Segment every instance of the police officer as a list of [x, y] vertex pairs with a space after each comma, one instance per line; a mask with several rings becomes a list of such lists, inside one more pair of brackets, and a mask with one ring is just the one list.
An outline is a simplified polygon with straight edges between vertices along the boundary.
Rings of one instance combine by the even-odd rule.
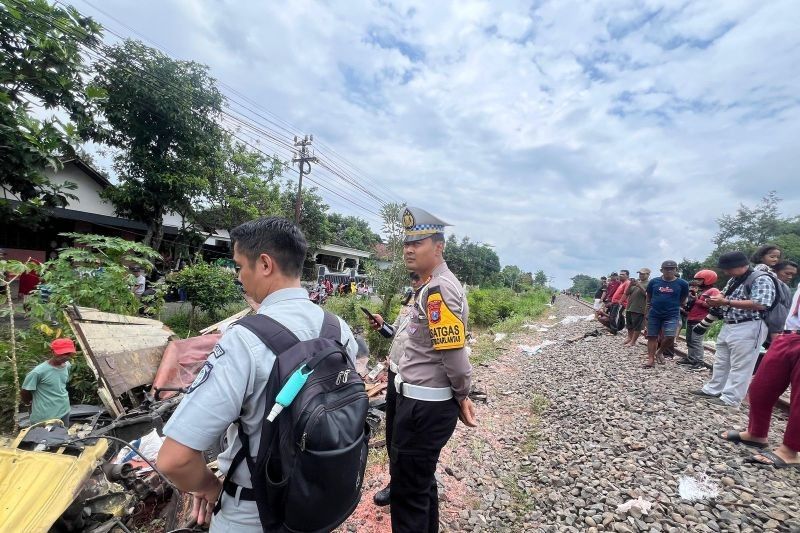
[[[388, 385], [386, 395], [385, 438], [387, 454], [391, 456], [391, 448], [396, 408], [396, 399], [395, 378], [399, 370], [399, 362], [404, 352], [408, 337], [407, 327], [413, 313], [416, 308], [414, 299], [415, 293], [422, 285], [419, 275], [412, 271], [410, 275], [411, 289], [405, 297], [401, 309], [395, 322], [388, 328], [391, 332], [393, 339], [389, 353]], [[388, 484], [373, 496], [374, 503], [379, 506], [385, 506], [390, 504], [390, 484]], [[371, 322], [373, 329], [379, 330], [383, 326], [384, 320], [381, 315], [376, 314]]]
[[390, 459], [391, 489], [390, 494], [392, 531], [398, 533], [438, 532], [438, 493], [435, 472], [440, 452], [451, 436], [459, 419], [471, 428], [476, 426], [474, 407], [468, 396], [472, 371], [466, 346], [467, 300], [461, 285], [443, 259], [445, 223], [422, 209], [410, 207], [403, 212], [403, 223], [405, 228], [404, 255], [406, 267], [420, 275], [422, 286], [416, 291], [415, 308], [407, 327], [408, 338], [395, 381], [397, 393], [396, 411]]
[[[211, 533], [231, 531], [261, 533], [262, 529], [247, 463], [243, 462], [232, 472], [227, 471], [241, 446], [236, 427], [232, 423], [238, 420], [249, 437], [250, 452], [254, 457], [258, 452], [266, 405], [266, 389], [276, 356], [254, 333], [242, 326], [234, 324], [226, 330], [164, 429], [166, 439], [159, 453], [157, 465], [180, 490], [194, 494], [193, 515], [199, 524], [211, 522]], [[307, 248], [306, 240], [298, 227], [288, 220], [272, 217], [247, 222], [232, 230], [230, 235], [234, 245], [234, 259], [239, 268], [239, 278], [247, 295], [260, 304], [257, 312], [271, 317], [293, 332], [301, 341], [317, 337], [324, 321], [324, 310], [309, 300], [307, 291], [301, 287], [300, 279]], [[229, 446], [218, 456], [219, 470], [231, 480], [222, 492], [223, 485], [208, 468], [202, 452], [220, 441], [220, 436], [227, 431]], [[340, 319], [342, 344], [346, 346], [351, 362], [355, 364], [357, 345], [349, 327]], [[212, 517], [212, 510], [220, 497], [220, 510]]]

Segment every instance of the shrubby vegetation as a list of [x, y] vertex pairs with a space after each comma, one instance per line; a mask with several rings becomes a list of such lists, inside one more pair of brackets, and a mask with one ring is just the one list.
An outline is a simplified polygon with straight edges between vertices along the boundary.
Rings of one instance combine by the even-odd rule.
[[518, 294], [507, 288], [473, 289], [468, 294], [468, 301], [470, 308], [470, 323], [475, 326], [482, 327], [492, 327], [498, 331], [520, 326], [526, 319], [538, 316], [546, 307], [549, 302], [551, 291], [544, 289], [532, 289]]

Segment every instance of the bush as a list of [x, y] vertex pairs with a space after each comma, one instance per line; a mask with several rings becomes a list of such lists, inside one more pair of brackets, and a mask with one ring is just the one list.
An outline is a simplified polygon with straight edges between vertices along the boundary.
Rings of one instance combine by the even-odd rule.
[[[376, 331], [370, 328], [366, 317], [359, 307], [364, 307], [374, 314], [381, 314], [382, 304], [371, 299], [348, 296], [341, 297], [332, 295], [325, 303], [325, 309], [343, 319], [350, 327], [354, 334], [361, 333], [365, 338], [369, 346], [371, 358], [373, 362], [378, 359], [385, 358], [388, 354], [392, 339], [386, 339]], [[399, 313], [401, 303], [394, 298], [389, 314], [383, 318], [392, 324]]]
[[549, 292], [545, 289], [533, 289], [517, 294], [507, 288], [490, 288], [470, 291], [468, 295], [468, 301], [470, 308], [470, 315], [469, 320], [472, 325], [480, 327], [493, 327], [506, 330], [518, 329], [526, 319], [538, 316], [546, 307], [549, 302]]
[[188, 301], [192, 304], [192, 314], [197, 308], [206, 313], [214, 321], [220, 317], [222, 308], [240, 298], [240, 293], [235, 283], [235, 275], [224, 268], [200, 261], [181, 270], [175, 277], [175, 284], [186, 289]]
[[164, 324], [172, 330], [175, 334], [181, 338], [186, 338], [199, 335], [199, 331], [223, 319], [233, 315], [241, 311], [245, 308], [246, 304], [233, 302], [217, 312], [218, 317], [213, 317], [208, 314], [200, 312], [192, 313], [183, 308], [166, 317], [162, 320]]

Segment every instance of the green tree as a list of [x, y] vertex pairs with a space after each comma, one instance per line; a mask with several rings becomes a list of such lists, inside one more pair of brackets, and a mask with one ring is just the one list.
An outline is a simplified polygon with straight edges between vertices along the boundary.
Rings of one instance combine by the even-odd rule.
[[236, 286], [234, 274], [219, 266], [213, 265], [202, 261], [198, 262], [181, 270], [175, 278], [176, 284], [186, 289], [188, 299], [192, 306], [190, 323], [189, 327], [191, 330], [197, 308], [204, 311], [215, 321], [218, 317], [218, 312], [228, 304], [239, 299], [241, 294]]
[[[62, 168], [61, 157], [73, 155], [76, 139], [76, 125], [90, 120], [94, 99], [103, 93], [85, 86], [84, 79], [88, 68], [80, 51], [80, 46], [96, 46], [101, 36], [101, 26], [90, 18], [84, 17], [74, 8], [52, 5], [44, 0], [0, 0], [0, 148], [0, 221], [21, 223], [33, 228], [47, 215], [45, 208], [63, 207], [75, 196], [68, 192], [76, 187], [71, 182], [57, 187], [45, 174], [46, 170], [56, 171]], [[54, 114], [41, 120], [32, 113], [32, 105], [40, 105]], [[14, 204], [8, 201], [9, 197], [21, 200]]]
[[[321, 246], [330, 242], [331, 234], [327, 211], [329, 207], [318, 193], [316, 188], [310, 188], [304, 187], [302, 193], [302, 202], [300, 226], [307, 240], [309, 256]], [[287, 181], [281, 193], [281, 207], [283, 216], [294, 221], [294, 208], [297, 195], [297, 185]]]
[[120, 179], [120, 185], [106, 189], [105, 196], [113, 202], [119, 215], [148, 223], [148, 229], [144, 242], [158, 249], [163, 236], [163, 217], [167, 212], [191, 213], [193, 200], [203, 195], [208, 189], [208, 169], [213, 168], [222, 138], [216, 119], [221, 109], [223, 98], [205, 66], [194, 62], [175, 60], [137, 41], [128, 40], [106, 49], [107, 60], [98, 63], [92, 85], [108, 94], [99, 106], [104, 121], [100, 126], [89, 129], [87, 133], [95, 139], [120, 150], [114, 159], [114, 166]]
[[575, 293], [579, 293], [582, 295], [593, 295], [601, 285], [600, 279], [584, 274], [579, 274], [571, 278], [573, 284], [569, 291]]
[[240, 224], [259, 217], [282, 214], [280, 185], [278, 181], [286, 165], [276, 157], [271, 158], [236, 141], [227, 135], [225, 141], [221, 146], [216, 157], [216, 163], [209, 173], [209, 187], [196, 209], [196, 217], [206, 227], [224, 229], [229, 231]]
[[467, 236], [460, 241], [452, 234], [447, 240], [444, 256], [450, 268], [460, 281], [472, 285], [490, 284], [499, 277], [501, 271], [499, 258], [491, 247], [483, 243], [471, 242]]
[[691, 281], [696, 273], [704, 268], [703, 262], [690, 260], [683, 257], [683, 260], [678, 263], [678, 270], [682, 279], [689, 281]]
[[331, 232], [338, 244], [362, 250], [372, 251], [374, 245], [381, 242], [381, 237], [373, 232], [368, 222], [358, 217], [352, 216], [346, 216], [336, 213], [331, 213], [328, 217], [329, 224]]
[[405, 204], [389, 203], [382, 207], [380, 213], [383, 221], [382, 230], [386, 245], [387, 254], [390, 264], [388, 268], [379, 271], [373, 264], [369, 269], [369, 273], [373, 277], [376, 292], [382, 300], [381, 315], [388, 319], [394, 298], [398, 296], [402, 288], [408, 284], [408, 271], [403, 258], [403, 250], [404, 226], [402, 222], [402, 213], [405, 208]]
[[741, 203], [736, 213], [732, 215], [723, 215], [718, 220], [719, 228], [713, 242], [720, 248], [734, 244], [741, 245], [746, 243], [751, 248], [768, 243], [771, 238], [775, 237], [780, 224], [778, 205], [781, 200], [777, 195], [775, 191], [771, 191], [763, 198], [759, 204], [752, 208]]
[[548, 282], [548, 278], [546, 274], [543, 270], [538, 270], [534, 276], [534, 285], [541, 287], [545, 287]]

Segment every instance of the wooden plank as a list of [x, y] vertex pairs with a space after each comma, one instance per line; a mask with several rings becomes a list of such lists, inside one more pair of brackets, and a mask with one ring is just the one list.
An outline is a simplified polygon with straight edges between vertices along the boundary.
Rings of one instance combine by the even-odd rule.
[[170, 339], [171, 331], [160, 326], [120, 324], [106, 324], [77, 322], [76, 326], [91, 347], [90, 354], [94, 361], [94, 366], [102, 376], [113, 396], [119, 396], [133, 388], [151, 383], [159, 366], [162, 355]]
[[160, 321], [144, 317], [132, 316], [103, 312], [97, 310], [92, 308], [81, 307], [77, 307], [78, 313], [77, 319], [82, 322], [90, 322], [111, 323], [137, 325], [145, 325], [161, 327], [166, 327]]
[[215, 332], [222, 326], [240, 319], [246, 316], [252, 312], [252, 308], [248, 307], [241, 311], [229, 317], [207, 327], [199, 331], [200, 335], [204, 335]]

